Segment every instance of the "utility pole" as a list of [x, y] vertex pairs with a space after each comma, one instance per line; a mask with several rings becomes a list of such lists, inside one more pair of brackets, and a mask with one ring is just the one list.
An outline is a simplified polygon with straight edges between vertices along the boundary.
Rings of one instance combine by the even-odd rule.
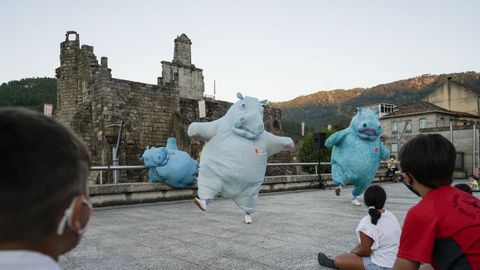
[[302, 111], [304, 112], [304, 118], [302, 122], [301, 123], [301, 136], [304, 137], [305, 135], [306, 124], [307, 112], [306, 110]]
[[451, 118], [449, 121], [450, 138], [450, 140], [453, 145], [453, 121]]
[[[123, 120], [120, 121], [120, 122], [112, 124], [106, 126], [106, 128], [115, 127], [119, 128], [118, 132], [116, 145], [112, 147], [112, 165], [114, 166], [118, 166], [119, 164], [119, 154], [122, 131], [124, 124]], [[119, 171], [117, 170], [113, 170], [113, 182], [114, 184], [118, 184], [120, 176]]]
[[472, 174], [476, 174], [475, 170], [476, 166], [476, 143], [477, 145], [476, 138], [476, 124], [477, 123], [473, 122], [473, 147], [472, 158], [472, 162], [473, 166], [472, 167]]
[[404, 134], [409, 123], [411, 123], [411, 120], [405, 120], [405, 123], [403, 129], [401, 133], [397, 133], [397, 154], [400, 150], [401, 146], [401, 140]]

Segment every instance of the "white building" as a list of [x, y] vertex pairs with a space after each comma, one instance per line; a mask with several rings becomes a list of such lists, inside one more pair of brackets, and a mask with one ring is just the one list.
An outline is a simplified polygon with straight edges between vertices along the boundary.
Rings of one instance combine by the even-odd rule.
[[425, 101], [397, 106], [392, 113], [382, 116], [380, 120], [384, 130], [382, 137], [385, 145], [391, 151], [393, 155], [397, 156], [401, 146], [410, 139], [419, 134], [440, 134], [453, 141], [457, 151], [456, 170], [464, 173], [457, 177], [463, 177], [474, 172], [474, 168], [479, 167], [478, 152], [479, 145], [478, 138], [478, 124], [480, 121], [480, 116], [469, 113], [448, 110], [433, 104]]

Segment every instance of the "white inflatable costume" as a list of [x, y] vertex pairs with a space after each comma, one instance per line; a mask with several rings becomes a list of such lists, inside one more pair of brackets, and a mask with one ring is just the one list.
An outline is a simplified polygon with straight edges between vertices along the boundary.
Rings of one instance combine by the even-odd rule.
[[246, 212], [246, 222], [250, 223], [252, 218], [248, 215], [255, 211], [258, 195], [265, 175], [268, 156], [286, 150], [293, 150], [294, 146], [292, 138], [276, 136], [264, 130], [263, 115], [263, 105], [267, 104], [266, 100], [261, 101], [252, 97], [243, 97], [239, 92], [237, 96], [240, 100], [233, 104], [222, 118], [211, 122], [193, 122], [188, 129], [188, 135], [192, 137], [196, 136], [204, 139], [206, 143], [201, 154], [197, 184], [198, 188], [198, 198], [194, 201], [202, 210], [206, 210], [208, 201], [220, 195], [226, 198], [231, 198], [242, 209]]

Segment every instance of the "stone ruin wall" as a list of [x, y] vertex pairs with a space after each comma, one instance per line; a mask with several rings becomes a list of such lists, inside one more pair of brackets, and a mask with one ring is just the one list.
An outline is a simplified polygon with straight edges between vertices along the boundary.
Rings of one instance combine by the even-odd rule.
[[[65, 41], [61, 43], [60, 67], [56, 70], [58, 81], [58, 102], [55, 116], [63, 123], [73, 128], [85, 142], [91, 154], [92, 165], [103, 165], [112, 164], [112, 146], [116, 144], [118, 128], [107, 128], [107, 125], [124, 121], [124, 126], [120, 145], [119, 160], [121, 165], [134, 165], [141, 164], [139, 157], [147, 146], [164, 146], [168, 137], [176, 137], [179, 149], [190, 153], [197, 160], [203, 146], [203, 142], [192, 140], [188, 137], [187, 132], [188, 125], [194, 121], [211, 121], [222, 117], [231, 105], [229, 102], [206, 99], [206, 119], [199, 119], [198, 100], [183, 97], [179, 92], [182, 88], [181, 81], [159, 79], [157, 85], [112, 78], [107, 57], [102, 57], [99, 65], [92, 46], [84, 45], [80, 46], [78, 33], [68, 31]], [[264, 118], [266, 130], [278, 135], [282, 135], [281, 118], [281, 110], [267, 107], [264, 114]], [[147, 173], [138, 171], [122, 171], [120, 182], [147, 181]], [[291, 154], [282, 152], [270, 158], [268, 162], [290, 162], [294, 159]], [[103, 182], [111, 182], [111, 171], [103, 175]], [[285, 174], [285, 170], [279, 172], [277, 167], [273, 171], [269, 168], [269, 174]], [[201, 84], [194, 87], [203, 91], [203, 74]], [[91, 175], [98, 181], [98, 172]], [[68, 39], [70, 35], [75, 35], [75, 40]], [[197, 68], [195, 76], [199, 77]]]
[[178, 89], [181, 96], [185, 98], [193, 99], [198, 100], [203, 98], [204, 85], [203, 78], [202, 70], [197, 68], [193, 66], [184, 66], [180, 64], [176, 63], [171, 63], [166, 61], [162, 61], [162, 76], [157, 83], [160, 85], [169, 86], [171, 85]]
[[[109, 82], [110, 86], [103, 89], [103, 100], [94, 112], [94, 117], [99, 120], [94, 128], [94, 132], [97, 138], [101, 139], [105, 138], [108, 145], [116, 144], [116, 140], [118, 132], [118, 128], [104, 128], [111, 123], [117, 123], [123, 120], [124, 124], [120, 150], [121, 157], [120, 164], [139, 164], [139, 157], [146, 146], [159, 145], [165, 144], [168, 137], [176, 135], [172, 133], [174, 116], [178, 113], [178, 93], [173, 89], [166, 89], [153, 85], [117, 79], [113, 79]], [[111, 159], [103, 159], [97, 164], [110, 164]], [[103, 145], [101, 152], [103, 157], [107, 145]], [[111, 151], [109, 146], [107, 152]]]

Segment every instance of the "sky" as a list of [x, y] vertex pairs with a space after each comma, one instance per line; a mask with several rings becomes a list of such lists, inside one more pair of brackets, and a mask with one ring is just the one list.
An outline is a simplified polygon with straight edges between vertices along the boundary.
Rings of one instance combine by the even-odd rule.
[[31, 77], [54, 77], [59, 63], [59, 45], [65, 38], [66, 31], [73, 30], [80, 34], [80, 43], [93, 46], [97, 58], [108, 56], [112, 77], [154, 84], [161, 75], [161, 61], [173, 59], [174, 38], [185, 32], [192, 41], [192, 63], [203, 70], [206, 94], [213, 94], [213, 82], [216, 81], [216, 99], [235, 101], [237, 92], [272, 101], [283, 101], [322, 90], [343, 89], [372, 86], [421, 75], [469, 71], [480, 71], [480, 17], [480, 1], [470, 0], [443, 1], [385, 0], [293, 0], [289, 1], [277, 0], [236, 1], [182, 0], [160, 1], [132, 0], [74, 1], [0, 0], [0, 83]]

